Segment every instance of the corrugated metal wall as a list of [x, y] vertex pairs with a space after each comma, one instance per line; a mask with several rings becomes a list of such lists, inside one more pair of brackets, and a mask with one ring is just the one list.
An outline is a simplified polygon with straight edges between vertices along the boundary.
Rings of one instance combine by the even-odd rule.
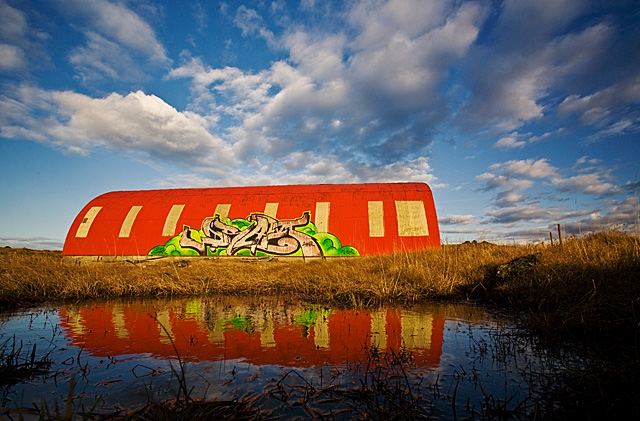
[[[255, 213], [267, 215], [271, 225], [255, 238], [258, 243], [268, 230], [274, 238], [273, 230], [278, 228], [277, 221], [296, 220], [308, 212], [317, 232], [333, 234], [343, 246], [352, 246], [361, 255], [385, 254], [397, 251], [440, 247], [440, 237], [434, 202], [429, 187], [423, 183], [403, 183], [379, 184], [329, 185], [302, 185], [255, 187], [187, 189], [111, 192], [95, 198], [83, 208], [74, 221], [67, 236], [63, 250], [64, 255], [146, 255], [155, 247], [163, 245], [173, 238], [180, 235], [186, 226], [199, 231], [205, 219], [219, 215], [220, 222], [238, 218], [245, 220]], [[314, 241], [320, 241], [327, 236], [318, 235]], [[247, 246], [244, 253], [256, 253]]]

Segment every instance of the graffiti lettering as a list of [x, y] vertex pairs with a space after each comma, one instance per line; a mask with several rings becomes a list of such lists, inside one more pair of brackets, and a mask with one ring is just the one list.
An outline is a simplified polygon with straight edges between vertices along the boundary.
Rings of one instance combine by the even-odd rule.
[[248, 249], [253, 256], [259, 251], [275, 255], [291, 255], [301, 249], [304, 257], [320, 257], [324, 255], [316, 239], [305, 233], [294, 229], [298, 227], [303, 227], [310, 222], [310, 212], [304, 212], [302, 217], [292, 220], [279, 220], [261, 213], [254, 213], [248, 216], [247, 220], [251, 225], [242, 230], [234, 226], [228, 225], [222, 222], [217, 214], [213, 217], [204, 219], [202, 226], [203, 237], [199, 241], [191, 237], [191, 227], [185, 226], [181, 235], [179, 243], [181, 247], [194, 250], [201, 255], [207, 255], [207, 246], [213, 251], [220, 248], [225, 249], [227, 255], [235, 255], [239, 250]]

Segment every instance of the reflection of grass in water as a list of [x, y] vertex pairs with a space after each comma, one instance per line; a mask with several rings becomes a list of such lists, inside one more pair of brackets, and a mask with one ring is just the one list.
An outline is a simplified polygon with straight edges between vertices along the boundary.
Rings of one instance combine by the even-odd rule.
[[31, 408], [4, 408], [5, 414], [30, 415], [46, 420], [73, 419], [154, 420], [234, 419], [243, 420], [264, 420], [289, 418], [293, 415], [304, 418], [341, 419], [417, 420], [432, 418], [436, 407], [456, 415], [456, 410], [472, 417], [486, 418], [499, 413], [517, 417], [526, 416], [530, 411], [530, 406], [525, 405], [523, 400], [504, 402], [494, 399], [493, 395], [486, 395], [486, 403], [477, 408], [470, 406], [463, 408], [455, 402], [457, 386], [463, 376], [459, 374], [446, 381], [439, 377], [432, 383], [427, 383], [417, 372], [411, 353], [403, 351], [397, 352], [380, 352], [375, 348], [369, 348], [365, 360], [349, 362], [346, 367], [322, 366], [320, 378], [293, 370], [289, 370], [276, 379], [260, 393], [249, 393], [237, 399], [221, 401], [193, 397], [185, 379], [186, 368], [182, 365], [171, 374], [180, 382], [180, 391], [177, 398], [152, 402], [135, 409], [111, 410], [97, 407], [101, 396], [96, 396], [96, 404], [89, 408], [75, 404], [75, 382], [72, 376], [66, 399], [51, 406], [44, 402]]
[[41, 357], [36, 357], [36, 344], [24, 350], [22, 341], [17, 341], [15, 335], [6, 339], [0, 346], [0, 386], [14, 384], [36, 376], [48, 373], [51, 363], [49, 356], [50, 352]]

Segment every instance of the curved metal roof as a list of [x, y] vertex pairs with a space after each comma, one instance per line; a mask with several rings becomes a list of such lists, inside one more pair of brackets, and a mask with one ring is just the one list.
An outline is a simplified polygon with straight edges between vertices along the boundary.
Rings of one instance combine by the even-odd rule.
[[64, 255], [116, 255], [123, 256], [146, 255], [154, 250], [156, 254], [192, 254], [315, 255], [328, 256], [340, 254], [340, 246], [343, 254], [375, 255], [401, 251], [440, 247], [440, 237], [434, 202], [430, 188], [425, 183], [378, 183], [373, 184], [323, 185], [296, 185], [252, 187], [178, 189], [110, 192], [94, 198], [78, 214], [70, 228], [63, 249]]

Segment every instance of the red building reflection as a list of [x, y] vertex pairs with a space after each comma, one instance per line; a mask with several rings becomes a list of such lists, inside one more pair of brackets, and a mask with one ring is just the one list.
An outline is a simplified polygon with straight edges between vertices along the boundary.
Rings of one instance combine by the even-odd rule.
[[82, 347], [90, 355], [101, 357], [144, 354], [162, 358], [180, 356], [191, 361], [213, 361], [225, 359], [243, 359], [255, 365], [280, 365], [294, 367], [318, 366], [325, 363], [336, 364], [366, 359], [370, 348], [375, 347], [381, 351], [396, 352], [403, 348], [411, 352], [417, 363], [433, 367], [438, 367], [442, 350], [444, 319], [442, 314], [396, 309], [366, 310], [331, 310], [316, 306], [285, 305], [277, 301], [262, 302], [256, 305], [237, 302], [210, 302], [201, 298], [187, 301], [171, 302], [159, 309], [156, 303], [106, 303], [86, 307], [66, 306], [59, 310], [62, 327], [71, 344]]

